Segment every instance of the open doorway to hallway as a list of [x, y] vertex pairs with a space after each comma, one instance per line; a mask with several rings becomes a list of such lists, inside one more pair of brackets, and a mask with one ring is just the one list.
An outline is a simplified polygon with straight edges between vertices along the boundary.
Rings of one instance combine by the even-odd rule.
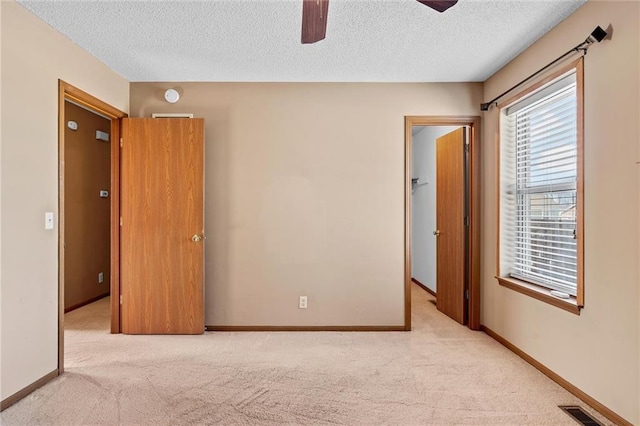
[[480, 117], [405, 117], [405, 297], [406, 311], [405, 323], [410, 325], [411, 303], [410, 296], [412, 284], [417, 284], [436, 298], [435, 303], [438, 309], [461, 324], [466, 324], [473, 329], [480, 329], [479, 303], [479, 156], [478, 141]]
[[436, 218], [437, 208], [436, 190], [437, 184], [436, 159], [436, 139], [455, 130], [460, 126], [412, 126], [412, 179], [411, 183], [412, 207], [411, 240], [412, 265], [411, 276], [413, 282], [435, 297], [437, 292], [437, 222]]
[[60, 80], [59, 85], [59, 145], [58, 149], [59, 163], [59, 243], [58, 276], [59, 304], [58, 342], [58, 376], [64, 372], [65, 362], [65, 330], [98, 329], [117, 334], [120, 330], [120, 294], [119, 277], [120, 255], [119, 247], [120, 199], [120, 120], [128, 115], [81, 90]]
[[64, 278], [60, 284], [64, 291], [64, 316], [65, 368], [74, 368], [84, 361], [82, 336], [89, 330], [108, 333], [110, 324], [110, 288], [111, 204], [111, 142], [111, 119], [79, 104], [66, 99], [64, 103], [64, 139], [63, 152], [64, 166], [61, 171], [64, 193], [63, 201], [64, 223], [61, 238], [64, 242], [64, 254], [63, 261]]
[[110, 295], [110, 205], [109, 201], [111, 176], [110, 163], [110, 119], [66, 99], [64, 107], [65, 122], [64, 171], [65, 192], [64, 203], [65, 223], [64, 236], [65, 246], [64, 269], [64, 312], [68, 313]]

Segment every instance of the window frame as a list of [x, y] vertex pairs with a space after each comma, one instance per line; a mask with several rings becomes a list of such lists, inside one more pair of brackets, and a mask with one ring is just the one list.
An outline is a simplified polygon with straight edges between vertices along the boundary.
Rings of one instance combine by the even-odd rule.
[[[544, 78], [526, 88], [497, 106], [499, 112], [498, 119], [496, 183], [497, 216], [496, 227], [497, 231], [496, 278], [500, 285], [578, 315], [584, 306], [584, 77], [583, 56], [561, 67]], [[500, 220], [502, 214], [500, 202], [501, 196], [501, 180], [500, 167], [502, 150], [501, 152], [502, 116], [507, 108], [528, 97], [550, 85], [572, 71], [575, 71], [576, 83], [576, 121], [577, 129], [576, 142], [577, 153], [576, 212], [577, 275], [576, 296], [572, 296], [568, 299], [563, 299], [552, 295], [551, 290], [543, 286], [508, 276], [508, 272], [500, 270], [501, 238]]]

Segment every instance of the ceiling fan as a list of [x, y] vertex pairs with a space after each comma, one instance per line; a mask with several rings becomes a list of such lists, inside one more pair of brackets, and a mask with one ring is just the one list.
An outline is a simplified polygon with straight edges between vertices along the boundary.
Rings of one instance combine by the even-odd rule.
[[[302, 34], [301, 40], [303, 45], [317, 42], [325, 38], [326, 34], [327, 18], [328, 6], [329, 0], [303, 0]], [[458, 0], [433, 1], [427, 0], [417, 0], [418, 2], [431, 8], [441, 13], [445, 11], [456, 4]]]

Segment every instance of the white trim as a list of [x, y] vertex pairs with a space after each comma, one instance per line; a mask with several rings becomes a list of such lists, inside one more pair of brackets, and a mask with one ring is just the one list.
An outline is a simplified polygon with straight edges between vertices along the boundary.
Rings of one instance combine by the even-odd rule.
[[152, 118], [194, 118], [194, 114], [192, 113], [152, 113]]

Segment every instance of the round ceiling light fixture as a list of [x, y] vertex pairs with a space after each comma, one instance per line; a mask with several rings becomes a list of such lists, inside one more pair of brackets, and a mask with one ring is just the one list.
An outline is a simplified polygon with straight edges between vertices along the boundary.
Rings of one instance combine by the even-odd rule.
[[180, 99], [180, 95], [178, 91], [174, 89], [170, 89], [166, 90], [164, 95], [165, 99], [168, 103], [175, 103]]

